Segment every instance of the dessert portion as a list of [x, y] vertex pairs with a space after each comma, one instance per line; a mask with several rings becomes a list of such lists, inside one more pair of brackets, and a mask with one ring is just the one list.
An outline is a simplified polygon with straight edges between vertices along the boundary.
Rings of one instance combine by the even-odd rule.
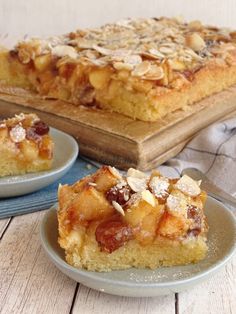
[[24, 174], [30, 172], [36, 172], [51, 169], [53, 158], [53, 141], [49, 133], [49, 126], [45, 123], [35, 114], [24, 114], [22, 113], [12, 118], [0, 121], [0, 177], [12, 175]]
[[206, 193], [199, 188], [200, 182], [196, 182], [186, 175], [178, 179], [170, 179], [163, 176], [157, 171], [153, 171], [150, 176], [131, 167], [124, 177], [115, 168], [108, 166], [102, 166], [97, 172], [82, 179], [72, 185], [59, 186], [58, 193], [59, 206], [58, 211], [59, 233], [59, 244], [65, 251], [66, 261], [75, 267], [96, 271], [109, 271], [133, 267], [154, 269], [161, 266], [185, 265], [191, 263], [196, 263], [204, 258], [207, 251], [206, 236], [208, 228], [204, 211], [204, 205], [206, 198]]
[[202, 25], [201, 21], [194, 21], [187, 23], [181, 20], [161, 17], [145, 19], [128, 19], [94, 29], [79, 30], [65, 35], [46, 39], [32, 39], [19, 43], [13, 51], [4, 50], [0, 51], [0, 77], [2, 89], [11, 93], [18, 93], [16, 87], [35, 92], [44, 97], [59, 99], [78, 105], [93, 106], [107, 110], [121, 113], [132, 118], [147, 121], [155, 121], [178, 109], [185, 110], [190, 105], [212, 94], [220, 91], [236, 83], [236, 32], [228, 29]]

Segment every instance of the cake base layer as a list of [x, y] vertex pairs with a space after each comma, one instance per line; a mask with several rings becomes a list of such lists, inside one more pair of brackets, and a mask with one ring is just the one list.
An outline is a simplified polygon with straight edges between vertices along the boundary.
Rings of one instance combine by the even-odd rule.
[[95, 238], [87, 237], [84, 246], [80, 248], [73, 247], [73, 252], [67, 251], [66, 258], [67, 262], [73, 266], [79, 268], [84, 268], [93, 271], [108, 271], [121, 269], [125, 269], [133, 267], [140, 268], [148, 268], [155, 269], [161, 266], [165, 266], [184, 265], [192, 263], [197, 263], [205, 257], [207, 250], [207, 246], [203, 238], [201, 237], [190, 239], [184, 242], [173, 241], [166, 239], [156, 239], [152, 245], [142, 246], [135, 241], [131, 241], [124, 246], [111, 253], [101, 252], [96, 242]]

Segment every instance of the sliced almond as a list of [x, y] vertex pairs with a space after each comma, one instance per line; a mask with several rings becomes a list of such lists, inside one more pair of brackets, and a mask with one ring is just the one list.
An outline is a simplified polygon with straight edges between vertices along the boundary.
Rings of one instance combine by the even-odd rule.
[[164, 76], [164, 71], [162, 67], [154, 64], [153, 63], [150, 67], [149, 71], [142, 77], [143, 79], [152, 80], [159, 80], [163, 78]]
[[148, 203], [153, 207], [155, 207], [156, 203], [156, 201], [154, 195], [148, 190], [143, 190], [141, 193], [141, 195], [142, 199], [146, 201]]
[[111, 173], [112, 175], [113, 173], [113, 177], [114, 175], [117, 179], [122, 180], [122, 177], [119, 172], [115, 167], [108, 166], [108, 168]]
[[117, 211], [118, 212], [122, 215], [125, 216], [125, 213], [123, 209], [120, 204], [115, 201], [112, 201], [112, 205]]
[[142, 179], [146, 179], [147, 177], [147, 175], [145, 173], [133, 168], [129, 168], [127, 172], [127, 177], [132, 177]]
[[188, 25], [188, 26], [190, 29], [191, 30], [196, 31], [200, 31], [203, 27], [202, 23], [198, 20], [193, 20], [195, 21], [191, 21]]
[[102, 47], [99, 46], [94, 44], [92, 47], [93, 49], [97, 51], [101, 54], [106, 56], [108, 55], [112, 55], [112, 50]]
[[171, 54], [174, 52], [173, 49], [165, 46], [163, 46], [159, 48], [159, 51], [164, 54], [168, 54], [166, 55]]
[[146, 189], [147, 185], [146, 179], [144, 178], [127, 177], [127, 180], [128, 184], [133, 191], [136, 192], [141, 192]]
[[142, 58], [138, 55], [126, 55], [128, 56], [124, 57], [124, 63], [130, 64], [133, 65], [137, 65], [141, 63], [142, 62]]
[[53, 48], [52, 49], [52, 54], [57, 56], [60, 57], [68, 56], [73, 59], [76, 59], [78, 55], [78, 54], [74, 47], [69, 46], [65, 45], [59, 45]]
[[200, 194], [201, 192], [201, 190], [197, 182], [188, 176], [186, 174], [179, 179], [175, 185], [175, 189], [176, 188], [186, 194], [190, 196], [194, 197]]
[[132, 72], [133, 77], [134, 76], [138, 76], [140, 77], [144, 75], [150, 70], [151, 66], [150, 62], [148, 61], [143, 61], [142, 63], [138, 64]]
[[126, 70], [130, 71], [135, 67], [131, 64], [130, 64], [122, 62], [115, 62], [114, 64], [113, 62], [113, 67], [118, 70]]
[[191, 33], [186, 36], [186, 41], [185, 39], [186, 46], [190, 47], [193, 50], [198, 52], [199, 51], [200, 51], [206, 47], [205, 41], [203, 39], [198, 33]]

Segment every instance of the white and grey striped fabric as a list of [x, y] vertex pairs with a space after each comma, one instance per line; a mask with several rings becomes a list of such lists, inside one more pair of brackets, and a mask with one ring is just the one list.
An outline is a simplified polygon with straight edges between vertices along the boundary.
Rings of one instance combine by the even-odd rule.
[[213, 124], [199, 132], [185, 147], [178, 155], [159, 167], [159, 170], [164, 174], [171, 177], [180, 175], [183, 169], [190, 167], [197, 168], [207, 175], [208, 178], [221, 188], [232, 195], [236, 195], [236, 118], [232, 118], [227, 120]]

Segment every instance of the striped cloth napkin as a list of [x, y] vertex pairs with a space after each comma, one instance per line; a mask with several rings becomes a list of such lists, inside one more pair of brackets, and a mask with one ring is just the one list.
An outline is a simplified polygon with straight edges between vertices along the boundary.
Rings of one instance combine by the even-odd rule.
[[197, 134], [184, 148], [178, 155], [159, 167], [159, 169], [164, 175], [171, 176], [179, 176], [184, 168], [197, 168], [207, 175], [208, 179], [212, 181], [218, 186], [230, 194], [236, 197], [236, 118], [231, 118], [222, 122], [215, 123], [204, 129]]

